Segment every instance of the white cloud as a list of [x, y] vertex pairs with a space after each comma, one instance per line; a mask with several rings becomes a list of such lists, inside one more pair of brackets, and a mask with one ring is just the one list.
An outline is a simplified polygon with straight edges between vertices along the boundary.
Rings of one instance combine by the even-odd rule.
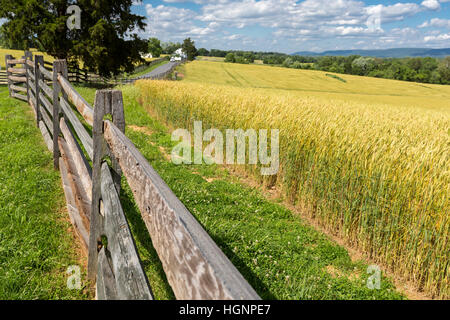
[[429, 21], [424, 22], [423, 24], [419, 25], [419, 28], [431, 27], [446, 28], [450, 28], [450, 20], [446, 19], [445, 19], [434, 18]]
[[440, 9], [440, 4], [438, 0], [424, 0], [421, 5], [427, 8], [428, 9], [432, 10], [436, 10]]
[[[149, 22], [148, 31], [164, 40], [180, 40], [187, 36], [193, 37], [197, 42], [214, 47], [223, 47], [231, 41], [235, 44], [241, 43], [242, 50], [246, 44], [260, 47], [254, 49], [280, 50], [280, 45], [293, 45], [300, 43], [308, 43], [311, 47], [330, 46], [330, 41], [343, 46], [350, 43], [353, 45], [359, 43], [385, 45], [389, 43], [397, 45], [417, 45], [424, 44], [424, 34], [409, 28], [389, 30], [389, 24], [398, 21], [402, 21], [419, 13], [442, 9], [442, 3], [450, 2], [450, 0], [424, 0], [418, 3], [408, 2], [400, 2], [387, 5], [368, 5], [360, 0], [242, 0], [163, 0], [165, 4], [157, 6], [146, 5]], [[264, 27], [262, 35], [244, 36], [240, 35], [230, 28], [240, 29], [245, 35], [246, 27]], [[444, 19], [432, 19], [424, 23], [419, 27], [447, 27], [449, 22]], [[195, 11], [171, 6], [172, 3], [192, 2], [200, 5], [199, 11]], [[439, 37], [429, 33], [425, 36]]]
[[424, 39], [425, 42], [437, 42], [450, 40], [450, 33], [446, 34], [442, 34], [435, 36], [426, 36]]

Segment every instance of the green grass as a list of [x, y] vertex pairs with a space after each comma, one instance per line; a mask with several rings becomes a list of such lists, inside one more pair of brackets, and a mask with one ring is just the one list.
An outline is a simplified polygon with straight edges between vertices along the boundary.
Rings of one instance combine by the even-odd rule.
[[[263, 299], [403, 299], [388, 279], [383, 276], [381, 290], [371, 290], [367, 288], [366, 283], [369, 276], [366, 271], [368, 266], [362, 261], [352, 262], [346, 249], [329, 240], [326, 236], [306, 224], [298, 217], [281, 205], [267, 201], [260, 192], [239, 183], [231, 176], [220, 168], [215, 166], [176, 166], [167, 160], [160, 148], [169, 153], [173, 145], [168, 131], [165, 126], [149, 116], [145, 108], [138, 103], [139, 91], [132, 86], [120, 87], [124, 94], [127, 129], [126, 133], [174, 192], [203, 226], [209, 234]], [[134, 203], [131, 191], [125, 183], [122, 201], [144, 265], [145, 270], [157, 299], [173, 299], [173, 294], [167, 283], [160, 263], [139, 213]], [[88, 101], [93, 102], [95, 91], [84, 88], [79, 91]], [[130, 128], [131, 125], [147, 129], [147, 134]]]
[[84, 299], [90, 297], [81, 291], [68, 290], [66, 284], [67, 278], [66, 271], [69, 265], [78, 265], [72, 237], [68, 230], [70, 226], [64, 208], [64, 196], [59, 175], [52, 167], [52, 157], [45, 147], [40, 131], [36, 128], [31, 110], [26, 104], [9, 98], [6, 86], [0, 86], [0, 299]]

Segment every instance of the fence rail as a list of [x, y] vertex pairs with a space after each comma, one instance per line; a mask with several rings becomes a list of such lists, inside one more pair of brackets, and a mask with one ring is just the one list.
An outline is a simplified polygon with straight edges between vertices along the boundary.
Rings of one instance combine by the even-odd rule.
[[[135, 299], [144, 300], [153, 299], [151, 288], [143, 268], [126, 218], [120, 200], [122, 174], [127, 179], [168, 279], [177, 299], [235, 299], [256, 300], [260, 298], [243, 277], [133, 144], [125, 135], [125, 122], [122, 92], [114, 90], [97, 90], [94, 107], [90, 106], [75, 89], [70, 82], [66, 60], [55, 60], [50, 71], [42, 56], [33, 56], [27, 51], [22, 59], [16, 59], [9, 55], [6, 58], [8, 87], [11, 97], [27, 101], [34, 112], [37, 124], [49, 149], [53, 154], [54, 167], [60, 171], [70, 219], [75, 228], [88, 255], [88, 277], [96, 282], [97, 299]], [[105, 160], [106, 156], [111, 159], [111, 167]], [[111, 120], [104, 120], [106, 116], [111, 116]]]

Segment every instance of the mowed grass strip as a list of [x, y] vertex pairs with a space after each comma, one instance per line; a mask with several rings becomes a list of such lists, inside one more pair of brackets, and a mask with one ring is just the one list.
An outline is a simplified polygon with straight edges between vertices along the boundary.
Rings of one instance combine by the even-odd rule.
[[[140, 92], [135, 86], [125, 86], [118, 88], [123, 91], [125, 103], [126, 133], [174, 192], [203, 226], [223, 251], [263, 299], [404, 299], [404, 296], [396, 291], [393, 285], [386, 277], [382, 276], [380, 290], [372, 290], [367, 287], [367, 280], [372, 275], [367, 273], [368, 265], [361, 261], [353, 261], [345, 249], [330, 240], [323, 234], [306, 225], [302, 220], [284, 207], [266, 200], [259, 192], [238, 183], [220, 168], [213, 166], [175, 166], [168, 157], [174, 144], [166, 127], [148, 115], [148, 110], [138, 103]], [[123, 185], [122, 202], [131, 226], [143, 264], [153, 290], [157, 299], [174, 299], [173, 294], [165, 278], [164, 273], [145, 226], [135, 205], [131, 191], [124, 180]], [[83, 88], [79, 90], [88, 101], [93, 102], [95, 90]]]
[[52, 156], [47, 150], [39, 130], [36, 127], [31, 109], [24, 103], [9, 98], [7, 88], [0, 85], [0, 299], [85, 299], [91, 297], [88, 290], [68, 290], [66, 269], [72, 265], [80, 265], [80, 256], [76, 251], [76, 247], [65, 207], [65, 201], [59, 174], [52, 166]]
[[[140, 81], [136, 84], [141, 90], [142, 100], [153, 114], [177, 128], [192, 128], [194, 121], [203, 121], [204, 129], [280, 129], [280, 171], [277, 177], [261, 178], [259, 168], [248, 166], [248, 170], [270, 186], [276, 184], [282, 189], [287, 199], [299, 206], [307, 214], [375, 261], [391, 269], [399, 275], [414, 281], [418, 288], [437, 298], [448, 298], [450, 294], [448, 266], [450, 259], [449, 243], [450, 233], [450, 178], [449, 174], [450, 162], [448, 143], [450, 122], [449, 86], [433, 86], [415, 89], [414, 84], [390, 80], [343, 76], [345, 83], [313, 71], [287, 70], [283, 78], [278, 68], [259, 66], [239, 66], [205, 62], [196, 62], [185, 65], [186, 81]], [[381, 101], [395, 92], [398, 96], [393, 104], [380, 103], [375, 88], [380, 88]], [[228, 83], [233, 76], [241, 85], [219, 83], [223, 68], [229, 76], [224, 75]], [[324, 92], [325, 96], [302, 94], [302, 90], [309, 90], [313, 87]], [[274, 86], [270, 89], [252, 88], [247, 84], [260, 82]], [[339, 100], [330, 99], [327, 95], [333, 87]], [[359, 87], [363, 98], [361, 102], [354, 99]], [[200, 77], [203, 72], [204, 84]]]

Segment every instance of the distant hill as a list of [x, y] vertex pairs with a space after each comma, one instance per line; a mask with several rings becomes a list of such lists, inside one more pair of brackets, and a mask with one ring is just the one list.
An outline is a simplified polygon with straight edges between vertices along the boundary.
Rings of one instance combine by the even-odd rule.
[[433, 57], [438, 58], [443, 57], [450, 56], [450, 48], [440, 49], [418, 48], [395, 48], [397, 49], [374, 50], [346, 50], [326, 51], [321, 53], [306, 51], [296, 52], [291, 55], [308, 56], [346, 56], [355, 55], [376, 57], [383, 58], [393, 58], [416, 57]]

